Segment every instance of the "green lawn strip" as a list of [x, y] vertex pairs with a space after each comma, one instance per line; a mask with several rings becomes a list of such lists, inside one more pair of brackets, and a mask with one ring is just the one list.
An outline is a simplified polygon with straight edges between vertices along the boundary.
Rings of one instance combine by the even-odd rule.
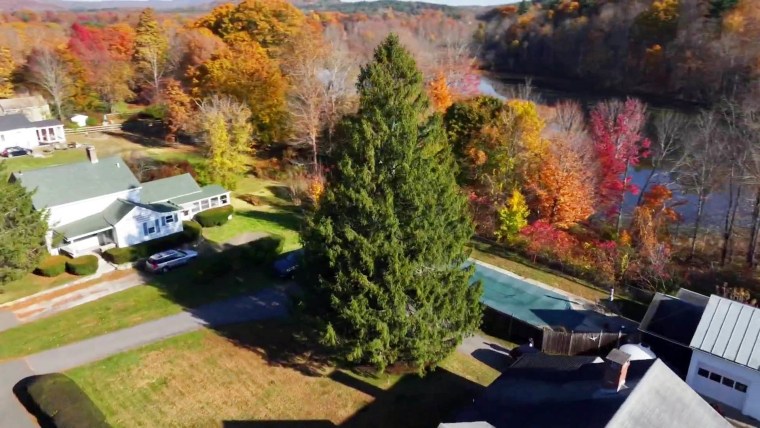
[[148, 285], [138, 286], [68, 310], [0, 333], [0, 360], [18, 357], [38, 352], [133, 326], [180, 312], [184, 308], [191, 308], [210, 302], [271, 286], [274, 282], [265, 272], [267, 268], [250, 266], [238, 260], [230, 260], [228, 264], [222, 258], [225, 254], [217, 254], [218, 259], [209, 258], [165, 274], [153, 277]]
[[65, 284], [80, 278], [80, 277], [66, 273], [64, 273], [56, 277], [49, 278], [30, 273], [20, 279], [0, 286], [0, 304], [8, 302], [27, 296], [52, 288]]
[[298, 215], [288, 211], [278, 210], [256, 210], [248, 209], [236, 211], [231, 220], [225, 225], [203, 229], [203, 234], [206, 239], [218, 243], [222, 243], [243, 233], [256, 232], [263, 232], [282, 236], [285, 242], [284, 250], [289, 251], [300, 247], [299, 234], [298, 230], [300, 219]]

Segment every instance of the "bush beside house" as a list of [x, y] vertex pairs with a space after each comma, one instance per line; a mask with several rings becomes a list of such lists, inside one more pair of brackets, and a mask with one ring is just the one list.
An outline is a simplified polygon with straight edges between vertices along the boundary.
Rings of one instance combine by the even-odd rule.
[[195, 219], [202, 227], [209, 227], [220, 226], [226, 223], [231, 215], [233, 214], [233, 208], [230, 204], [222, 207], [213, 208], [199, 213], [195, 215]]
[[55, 256], [49, 256], [42, 260], [38, 267], [35, 269], [34, 273], [41, 276], [48, 277], [55, 277], [61, 275], [66, 269], [66, 265], [68, 257], [57, 255]]
[[42, 427], [70, 428], [108, 428], [109, 426], [104, 415], [74, 381], [61, 373], [53, 373], [38, 376], [34, 376], [24, 379], [14, 386], [13, 390], [20, 402], [24, 404], [28, 411], [35, 416]]
[[200, 237], [202, 232], [202, 226], [198, 222], [190, 220], [192, 221], [183, 221], [183, 233], [187, 239], [187, 242], [193, 242], [197, 241]]
[[86, 255], [67, 260], [66, 263], [66, 271], [74, 275], [84, 276], [87, 275], [91, 275], [97, 272], [98, 266], [98, 258], [94, 255]]

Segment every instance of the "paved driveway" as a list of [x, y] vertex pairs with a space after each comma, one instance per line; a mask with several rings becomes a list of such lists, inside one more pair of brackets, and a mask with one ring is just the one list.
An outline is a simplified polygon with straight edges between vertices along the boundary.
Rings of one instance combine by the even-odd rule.
[[138, 347], [207, 326], [211, 327], [242, 322], [287, 317], [289, 305], [288, 289], [283, 288], [270, 288], [251, 295], [245, 295], [216, 302], [178, 314], [79, 342], [31, 355], [21, 360], [15, 360], [0, 365], [0, 428], [32, 428], [37, 427], [36, 421], [29, 415], [13, 395], [12, 388], [20, 380], [31, 375], [63, 371], [92, 362]]

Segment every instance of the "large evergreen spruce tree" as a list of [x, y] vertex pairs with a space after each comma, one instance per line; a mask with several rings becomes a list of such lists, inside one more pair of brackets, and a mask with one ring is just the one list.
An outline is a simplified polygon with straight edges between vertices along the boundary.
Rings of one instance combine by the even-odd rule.
[[317, 287], [313, 308], [324, 322], [323, 340], [350, 363], [374, 365], [380, 371], [395, 363], [411, 364], [422, 372], [432, 367], [450, 353], [465, 335], [477, 328], [481, 319], [480, 285], [469, 286], [472, 270], [461, 268], [468, 256], [466, 245], [473, 231], [465, 200], [455, 181], [455, 167], [439, 115], [431, 116], [422, 76], [409, 52], [404, 49], [396, 35], [390, 35], [375, 51], [373, 61], [361, 70], [358, 83], [360, 98], [358, 113], [343, 120], [340, 126], [324, 194], [315, 213], [308, 219], [303, 234], [306, 272]]
[[8, 174], [3, 164], [0, 164], [0, 285], [17, 279], [30, 272], [39, 264], [40, 260], [46, 252], [45, 239], [47, 224], [45, 216], [34, 209], [31, 196], [21, 185], [8, 182]]

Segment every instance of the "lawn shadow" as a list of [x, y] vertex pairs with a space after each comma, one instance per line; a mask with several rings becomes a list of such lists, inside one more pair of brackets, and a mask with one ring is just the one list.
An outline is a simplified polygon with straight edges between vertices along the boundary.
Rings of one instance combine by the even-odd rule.
[[155, 148], [168, 147], [167, 143], [161, 139], [157, 137], [137, 134], [137, 133], [127, 131], [117, 132], [110, 131], [106, 131], [102, 133], [110, 136], [124, 139], [147, 148]]
[[500, 372], [504, 370], [511, 365], [514, 360], [508, 353], [498, 352], [491, 349], [476, 349], [471, 354], [472, 357], [492, 368]]

